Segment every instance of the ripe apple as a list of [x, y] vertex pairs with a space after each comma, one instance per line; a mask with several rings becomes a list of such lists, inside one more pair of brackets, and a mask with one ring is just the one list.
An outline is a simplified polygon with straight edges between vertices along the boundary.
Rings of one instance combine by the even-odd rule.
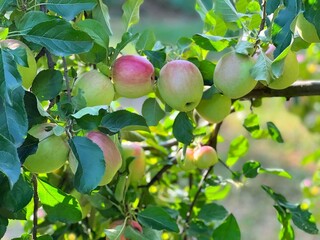
[[131, 55], [125, 55], [118, 58], [115, 62], [112, 69], [112, 77], [116, 92], [119, 96], [129, 98], [138, 98], [148, 94], [153, 91], [154, 83], [154, 68], [152, 64], [145, 58], [141, 56]]
[[176, 158], [179, 166], [182, 170], [186, 171], [190, 171], [196, 169], [196, 167], [194, 163], [194, 150], [191, 148], [187, 148], [186, 151], [185, 156], [183, 156], [183, 149], [180, 149], [176, 155]]
[[184, 60], [173, 60], [164, 65], [160, 71], [159, 76], [158, 83], [157, 81], [158, 90], [162, 99], [172, 108], [179, 111], [184, 112], [192, 111], [199, 103], [201, 99], [203, 92], [204, 84], [203, 79], [201, 73], [197, 67], [192, 63], [188, 61]]
[[37, 74], [37, 64], [33, 54], [31, 50], [27, 45], [22, 42], [18, 40], [12, 39], [8, 39], [0, 41], [0, 48], [5, 47], [14, 50], [20, 47], [24, 49], [25, 49], [27, 56], [27, 61], [28, 65], [27, 67], [17, 64], [17, 69], [21, 77], [22, 81], [22, 85], [25, 89], [29, 89], [31, 86]]
[[80, 90], [86, 102], [87, 107], [102, 105], [109, 105], [113, 101], [115, 92], [114, 87], [110, 79], [106, 76], [96, 70], [92, 70], [85, 73], [79, 76], [79, 77], [76, 81], [72, 90], [72, 95], [74, 96], [78, 95]]
[[29, 130], [29, 134], [39, 139], [38, 149], [37, 149], [36, 153], [31, 155], [27, 157], [23, 165], [31, 172], [38, 173], [47, 173], [52, 172], [58, 169], [64, 165], [68, 157], [69, 151], [69, 146], [65, 140], [65, 136], [55, 136], [52, 130], [56, 125], [51, 123], [43, 123], [33, 127]]
[[301, 38], [305, 41], [309, 43], [313, 43], [320, 42], [320, 38], [316, 29], [314, 25], [307, 20], [304, 16], [303, 13], [300, 13], [297, 18], [296, 25], [296, 30]]
[[106, 165], [106, 168], [105, 173], [100, 183], [98, 184], [101, 186], [110, 183], [113, 178], [122, 165], [122, 158], [120, 152], [114, 142], [106, 135], [100, 132], [92, 131], [87, 134], [87, 137], [99, 146], [103, 153]]
[[283, 89], [288, 87], [298, 79], [299, 73], [299, 64], [295, 53], [291, 51], [289, 51], [284, 61], [283, 70], [282, 75], [278, 78], [273, 79], [268, 85], [269, 88], [274, 89]]
[[200, 147], [195, 149], [194, 152], [194, 163], [196, 166], [197, 167], [201, 169], [206, 169], [214, 165], [218, 162], [218, 157], [216, 152], [215, 149], [210, 146], [202, 146]]
[[[134, 220], [130, 220], [128, 221], [130, 226], [137, 231], [141, 233], [143, 233], [143, 229], [141, 225], [136, 221]], [[109, 229], [113, 229], [120, 225], [122, 225], [124, 222], [124, 220], [115, 220], [117, 221], [113, 221], [109, 226]], [[124, 233], [122, 233], [119, 238], [119, 240], [130, 240], [126, 238], [125, 239]], [[106, 237], [106, 240], [108, 240], [110, 239]]]
[[123, 143], [122, 146], [122, 155], [124, 160], [126, 160], [130, 157], [134, 157], [134, 160], [131, 161], [128, 167], [129, 171], [129, 180], [131, 184], [135, 185], [139, 183], [143, 178], [145, 174], [146, 163], [145, 158], [145, 154], [143, 149], [139, 143], [133, 142], [129, 142], [131, 143]]
[[232, 103], [230, 98], [223, 95], [219, 93], [215, 93], [208, 99], [202, 99], [196, 109], [197, 112], [202, 118], [211, 123], [217, 123], [222, 121], [225, 117], [229, 115]]
[[251, 91], [255, 87], [257, 83], [254, 79], [250, 74], [250, 69], [254, 66], [254, 62], [252, 58], [246, 55], [240, 54], [232, 51], [224, 55], [218, 62], [215, 69], [214, 74], [214, 83], [217, 88], [226, 96], [232, 99], [236, 99], [242, 97]]

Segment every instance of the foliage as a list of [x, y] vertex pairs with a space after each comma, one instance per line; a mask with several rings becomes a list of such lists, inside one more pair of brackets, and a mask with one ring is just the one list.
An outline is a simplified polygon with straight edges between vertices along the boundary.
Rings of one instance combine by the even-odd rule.
[[[236, 240], [241, 239], [241, 230], [234, 214], [217, 201], [227, 198], [231, 187], [239, 186], [264, 174], [270, 174], [276, 177], [295, 178], [283, 169], [264, 167], [259, 161], [246, 159], [252, 140], [264, 139], [279, 144], [287, 144], [279, 128], [270, 120], [263, 126], [254, 110], [262, 104], [258, 95], [250, 99], [245, 96], [234, 100], [229, 114], [242, 111], [242, 101], [251, 100], [251, 113], [245, 117], [242, 123], [248, 134], [234, 136], [224, 157], [218, 152], [220, 164], [229, 174], [221, 174], [212, 166], [205, 170], [193, 169], [187, 172], [177, 166], [176, 153], [181, 149], [194, 148], [200, 145], [209, 145], [216, 149], [222, 137], [219, 132], [223, 122], [212, 124], [205, 122], [195, 111], [179, 112], [170, 108], [160, 96], [156, 88], [144, 98], [141, 112], [130, 108], [124, 110], [120, 99], [115, 98], [109, 106], [99, 106], [87, 107], [82, 93], [71, 97], [72, 87], [81, 73], [96, 69], [112, 80], [112, 67], [117, 57], [123, 54], [128, 46], [134, 47], [137, 55], [145, 56], [155, 68], [155, 79], [159, 78], [160, 69], [172, 59], [185, 59], [195, 64], [201, 72], [207, 92], [202, 97], [218, 92], [214, 85], [213, 74], [217, 63], [223, 54], [232, 51], [255, 58], [255, 66], [251, 68], [251, 75], [258, 82], [269, 82], [271, 78], [282, 74], [284, 59], [290, 50], [305, 54], [300, 62], [302, 79], [318, 78], [319, 74], [315, 70], [313, 75], [304, 69], [315, 67], [319, 59], [319, 45], [305, 42], [295, 31], [295, 21], [298, 14], [303, 11], [306, 19], [316, 26], [318, 37], [320, 33], [316, 20], [320, 13], [320, 3], [316, 1], [226, 0], [208, 1], [196, 0], [194, 8], [203, 22], [203, 31], [189, 38], [181, 36], [176, 45], [166, 45], [158, 41], [151, 31], [133, 33], [132, 27], [140, 21], [140, 10], [143, 0], [127, 0], [122, 4], [124, 32], [121, 39], [114, 45], [113, 33], [107, 1], [97, 0], [28, 0], [5, 0], [0, 2], [0, 40], [16, 39], [25, 43], [32, 51], [37, 62], [38, 73], [30, 89], [24, 89], [18, 67], [27, 65], [25, 50], [13, 50], [0, 45], [0, 239], [6, 233], [9, 220], [22, 220], [26, 232], [18, 239], [106, 239], [118, 239], [121, 235], [129, 239], [221, 239]], [[291, 203], [281, 194], [272, 189], [278, 186], [260, 186], [274, 202], [275, 216], [280, 223], [279, 239], [294, 239], [296, 226], [307, 234], [318, 234], [319, 212], [312, 215], [309, 209], [317, 203], [320, 190], [319, 170], [316, 170], [312, 180], [303, 183], [303, 192], [310, 202]], [[122, 142], [138, 142], [145, 150], [147, 167], [144, 177], [138, 185], [130, 183], [128, 166], [133, 158], [123, 159], [123, 165], [109, 184], [98, 186], [104, 172], [101, 149], [85, 136], [92, 130], [108, 135], [120, 150]], [[47, 122], [54, 123], [53, 134], [68, 137], [68, 146], [78, 162], [78, 170], [73, 172], [67, 158], [63, 167], [53, 172], [36, 174], [28, 171], [23, 164], [26, 158], [37, 151], [39, 140], [27, 133], [33, 126]], [[312, 131], [320, 132], [319, 114], [309, 121], [307, 117], [319, 110], [318, 96], [302, 98], [296, 98], [296, 102], [288, 107], [305, 121], [306, 126]], [[304, 159], [304, 163], [319, 162], [320, 154], [318, 150]], [[143, 232], [129, 224], [136, 220], [143, 228]], [[270, 46], [275, 48], [272, 58], [268, 58]], [[118, 220], [122, 220], [120, 225], [112, 225]], [[179, 4], [185, 1], [170, 1]]]

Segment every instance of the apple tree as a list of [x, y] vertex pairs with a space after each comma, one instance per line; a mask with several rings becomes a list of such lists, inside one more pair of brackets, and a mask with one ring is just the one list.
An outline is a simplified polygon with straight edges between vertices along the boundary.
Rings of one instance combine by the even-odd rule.
[[[265, 166], [258, 160], [248, 159], [249, 141], [257, 142], [261, 139], [285, 145], [288, 140], [282, 137], [281, 130], [271, 120], [263, 127], [256, 112], [263, 104], [262, 98], [280, 97], [297, 100], [287, 107], [302, 118], [315, 110], [310, 106], [318, 106], [320, 91], [320, 81], [301, 80], [301, 76], [309, 78], [303, 61], [298, 61], [300, 55], [310, 60], [318, 54], [320, 38], [320, 2], [316, 0], [195, 0], [194, 7], [203, 23], [203, 30], [191, 37], [182, 36], [175, 45], [160, 42], [151, 31], [137, 32], [133, 29], [140, 19], [139, 11], [144, 0], [125, 0], [122, 4], [124, 30], [121, 39], [114, 38], [107, 0], [1, 0], [0, 6], [0, 238], [6, 234], [10, 222], [21, 221], [25, 231], [18, 239], [189, 239], [240, 240], [243, 233], [236, 216], [220, 201], [227, 199], [232, 188], [255, 180], [262, 174], [268, 174], [276, 178], [296, 178], [284, 169]], [[308, 201], [294, 202], [277, 190], [277, 186], [263, 184], [260, 189], [273, 203], [266, 207], [274, 208], [274, 217], [279, 223], [278, 238], [282, 240], [295, 239], [295, 230], [303, 231], [305, 235], [318, 235], [319, 211], [319, 165], [308, 183], [304, 182], [303, 191]], [[240, 112], [247, 107], [251, 112], [240, 120], [247, 135], [234, 134], [231, 142], [223, 142], [224, 135], [221, 131], [225, 119]], [[134, 109], [126, 106], [121, 99], [141, 99], [141, 105]], [[306, 124], [311, 131], [320, 132], [319, 115], [312, 126]], [[315, 164], [320, 155], [318, 151], [305, 158]], [[135, 53], [127, 53], [128, 47], [133, 48]], [[304, 101], [298, 101], [304, 95]]]

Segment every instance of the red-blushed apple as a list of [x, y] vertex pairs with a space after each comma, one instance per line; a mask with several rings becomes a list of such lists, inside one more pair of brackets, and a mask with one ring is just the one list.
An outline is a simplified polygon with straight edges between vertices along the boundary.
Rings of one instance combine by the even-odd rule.
[[186, 151], [185, 155], [183, 155], [183, 149], [181, 149], [177, 152], [176, 157], [178, 164], [181, 169], [185, 171], [190, 171], [196, 169], [196, 167], [194, 163], [194, 150], [191, 148], [187, 148]]
[[153, 91], [154, 83], [154, 68], [152, 64], [144, 57], [137, 55], [125, 55], [118, 58], [115, 62], [112, 68], [112, 78], [115, 88], [116, 94], [121, 97], [132, 98], [138, 98], [144, 96]]
[[284, 89], [288, 87], [292, 84], [298, 79], [299, 73], [299, 63], [297, 59], [296, 54], [292, 51], [290, 50], [284, 60], [283, 71], [280, 77], [278, 78], [274, 78], [267, 86], [272, 89]]
[[86, 102], [86, 105], [89, 107], [101, 105], [110, 105], [114, 98], [115, 93], [113, 84], [109, 78], [103, 74], [96, 70], [91, 70], [91, 71], [83, 73], [75, 82], [74, 86], [72, 90], [72, 95], [75, 96], [79, 94], [80, 90]]
[[202, 99], [196, 109], [197, 112], [202, 118], [211, 123], [218, 123], [222, 121], [225, 117], [229, 115], [232, 103], [230, 98], [223, 95], [219, 93], [215, 93], [208, 99]]
[[[130, 226], [135, 230], [141, 233], [143, 233], [143, 229], [139, 222], [138, 222], [134, 220], [129, 220], [127, 224], [128, 225]], [[125, 220], [116, 220], [114, 221], [109, 225], [108, 229], [113, 229], [120, 225], [123, 225], [124, 221]], [[122, 233], [119, 238], [119, 240], [130, 240], [128, 239], [124, 236], [124, 233]], [[107, 238], [106, 236], [106, 240], [109, 240], [108, 236]]]
[[303, 13], [300, 13], [297, 18], [296, 23], [296, 30], [301, 38], [305, 41], [309, 43], [315, 43], [320, 42], [320, 38], [317, 31], [316, 27], [310, 22], [305, 18]]
[[251, 91], [255, 87], [257, 83], [251, 75], [250, 72], [251, 68], [254, 66], [254, 62], [252, 58], [246, 55], [240, 54], [233, 51], [226, 54], [221, 58], [219, 60], [216, 66], [214, 73], [214, 85], [226, 96], [232, 99], [236, 99], [242, 97]]
[[203, 93], [204, 83], [201, 73], [197, 67], [192, 63], [188, 61], [184, 60], [174, 60], [165, 64], [161, 69], [159, 74], [159, 78], [157, 84], [158, 90], [162, 99], [172, 108], [179, 111], [184, 112], [192, 111], [199, 103], [201, 99]]
[[22, 86], [28, 90], [31, 86], [37, 74], [37, 64], [34, 56], [31, 50], [27, 45], [22, 42], [18, 40], [12, 39], [7, 39], [5, 40], [0, 41], [0, 47], [3, 48], [3, 47], [8, 48], [12, 50], [14, 50], [20, 47], [24, 49], [25, 49], [27, 56], [27, 60], [28, 66], [24, 66], [17, 64], [17, 69], [19, 73], [21, 76], [22, 82]]
[[29, 134], [39, 139], [38, 147], [36, 153], [28, 156], [23, 164], [25, 168], [34, 173], [47, 173], [52, 172], [58, 169], [64, 165], [68, 157], [69, 151], [69, 147], [66, 141], [66, 136], [55, 136], [52, 129], [57, 125], [50, 123], [44, 123], [42, 124], [36, 125], [29, 130]]
[[120, 168], [122, 164], [122, 158], [120, 152], [117, 147], [115, 143], [106, 135], [100, 132], [92, 131], [87, 134], [87, 137], [99, 146], [103, 153], [106, 165], [106, 168], [105, 173], [100, 183], [98, 184], [101, 186], [110, 183], [117, 172]]
[[143, 179], [145, 175], [146, 163], [145, 154], [143, 149], [139, 143], [135, 142], [126, 142], [122, 144], [122, 156], [125, 162], [129, 157], [134, 157], [134, 158], [130, 163], [128, 167], [129, 173], [129, 182], [134, 185], [139, 184], [142, 179]]
[[210, 146], [203, 146], [196, 148], [194, 151], [194, 164], [200, 169], [206, 169], [210, 167], [215, 165], [218, 161], [218, 157], [216, 152], [215, 149]]

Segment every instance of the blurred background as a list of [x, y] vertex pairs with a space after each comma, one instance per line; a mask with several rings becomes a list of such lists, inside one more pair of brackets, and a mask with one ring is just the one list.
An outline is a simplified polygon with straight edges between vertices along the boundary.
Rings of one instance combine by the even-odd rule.
[[[310, 205], [310, 210], [315, 214], [319, 227], [320, 223], [320, 171], [317, 176], [316, 170], [320, 167], [316, 165], [320, 157], [319, 147], [320, 143], [320, 120], [319, 116], [320, 108], [319, 97], [303, 98], [286, 100], [282, 98], [263, 99], [261, 107], [253, 109], [259, 115], [261, 126], [266, 127], [266, 122], [271, 121], [278, 127], [282, 134], [285, 143], [279, 144], [269, 139], [259, 140], [252, 139], [242, 125], [242, 121], [250, 112], [250, 102], [242, 102], [245, 110], [234, 113], [227, 117], [222, 126], [221, 135], [224, 140], [218, 144], [218, 151], [221, 157], [225, 157], [231, 140], [240, 135], [244, 135], [250, 139], [250, 149], [248, 154], [239, 161], [239, 168], [246, 160], [256, 160], [261, 162], [263, 167], [270, 168], [282, 168], [290, 173], [294, 178], [288, 179], [266, 174], [260, 175], [255, 179], [249, 180], [241, 187], [233, 186], [230, 195], [220, 203], [227, 209], [234, 214], [240, 226], [243, 240], [264, 240], [277, 239], [280, 225], [277, 221], [275, 210], [272, 206], [273, 202], [262, 189], [261, 185], [267, 185], [285, 196], [291, 202], [298, 202], [302, 200]], [[202, 21], [194, 9], [195, 0], [145, 0], [140, 13], [140, 22], [134, 27], [134, 31], [139, 32], [148, 29], [153, 30], [156, 38], [164, 44], [175, 44], [180, 37], [191, 37], [194, 33], [202, 33]], [[313, 44], [309, 49], [298, 54], [301, 65], [300, 74], [300, 79], [320, 79], [320, 73], [319, 64], [320, 60], [319, 51], [319, 46]], [[124, 30], [121, 20], [122, 11], [121, 6], [124, 1], [116, 0], [103, 0], [109, 7], [111, 22], [111, 26], [114, 33], [110, 44], [117, 44]], [[311, 240], [319, 239], [319, 236], [311, 236], [296, 228], [296, 239]], [[20, 236], [17, 226], [10, 225], [11, 229], [3, 239], [9, 239]], [[221, 170], [218, 166], [215, 170], [216, 174]], [[310, 160], [306, 165], [301, 162]], [[134, 50], [129, 48], [128, 52]]]

